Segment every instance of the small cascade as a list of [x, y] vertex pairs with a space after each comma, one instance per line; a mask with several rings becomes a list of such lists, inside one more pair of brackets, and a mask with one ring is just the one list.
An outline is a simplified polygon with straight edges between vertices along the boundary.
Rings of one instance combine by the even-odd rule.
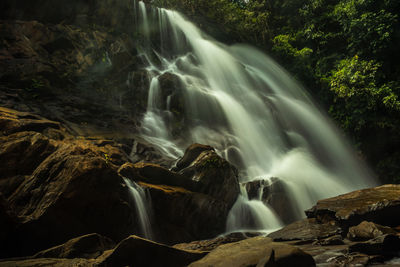
[[259, 198], [260, 199], [255, 199], [249, 200], [246, 190], [242, 184], [240, 187], [241, 193], [238, 198], [231, 210], [228, 216], [226, 229], [227, 233], [241, 231], [246, 232], [253, 231], [260, 232], [269, 233], [282, 227], [283, 225], [279, 218], [275, 213], [269, 206], [264, 204], [261, 200], [261, 192]]
[[124, 180], [129, 189], [129, 191], [134, 201], [141, 233], [143, 237], [151, 240], [154, 238], [152, 231], [151, 222], [151, 213], [152, 209], [146, 196], [146, 193], [143, 188], [138, 185], [130, 180], [124, 177]]
[[[324, 198], [375, 185], [374, 178], [362, 162], [358, 161], [337, 129], [317, 107], [304, 89], [284, 70], [275, 62], [265, 54], [250, 46], [238, 45], [227, 46], [212, 39], [176, 11], [146, 7], [142, 1], [135, 6], [139, 13], [138, 29], [149, 39], [142, 49], [142, 56], [147, 65], [150, 85], [148, 97], [148, 106], [142, 122], [142, 137], [156, 146], [168, 157], [175, 158], [181, 156], [187, 145], [195, 142], [211, 145], [223, 156], [238, 166], [242, 174], [240, 178], [241, 183], [257, 180], [267, 180], [271, 177], [277, 177], [282, 180], [294, 208], [294, 217], [304, 217], [303, 210], [310, 208], [319, 199]], [[248, 199], [244, 189], [231, 210], [227, 224], [228, 231], [241, 230], [262, 230], [267, 231], [282, 225], [275, 212], [261, 201]], [[161, 80], [167, 74], [179, 82], [174, 88], [163, 88]], [[180, 125], [178, 133], [172, 134], [176, 126]]]

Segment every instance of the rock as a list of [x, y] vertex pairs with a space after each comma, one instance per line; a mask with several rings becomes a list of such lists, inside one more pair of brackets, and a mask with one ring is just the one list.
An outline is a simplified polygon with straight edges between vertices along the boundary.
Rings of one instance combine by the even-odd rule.
[[346, 228], [359, 224], [363, 221], [368, 221], [387, 226], [395, 226], [400, 225], [400, 216], [393, 216], [393, 214], [399, 214], [400, 210], [400, 185], [389, 185], [391, 184], [372, 188], [360, 190], [335, 197], [322, 200], [319, 200], [315, 206], [306, 212], [307, 217], [312, 218], [316, 218], [318, 221], [325, 222], [333, 220], [337, 221], [342, 227]]
[[216, 151], [211, 146], [199, 144], [192, 144], [186, 149], [184, 154], [182, 158], [176, 163], [176, 168], [173, 170], [177, 171], [181, 170], [189, 166], [202, 152], [207, 151]]
[[290, 192], [286, 189], [286, 185], [284, 181], [276, 177], [272, 177], [267, 180], [257, 180], [244, 183], [249, 199], [261, 199], [263, 203], [269, 205], [276, 213], [282, 221], [283, 223], [288, 224], [293, 222], [301, 218], [297, 213], [295, 208], [292, 203], [290, 199]]
[[341, 235], [336, 235], [320, 240], [314, 242], [313, 245], [330, 246], [342, 245], [344, 244], [343, 239]]
[[338, 226], [328, 223], [322, 224], [318, 223], [315, 219], [303, 219], [303, 220], [295, 222], [279, 230], [268, 235], [268, 237], [272, 238], [276, 241], [280, 241], [301, 240], [305, 241], [308, 240], [317, 240], [340, 234], [342, 231]]
[[130, 163], [126, 163], [119, 168], [118, 172], [121, 176], [126, 177], [135, 181], [142, 181], [146, 183], [176, 186], [183, 187], [189, 190], [196, 191], [196, 183], [179, 174], [169, 170], [156, 164], [148, 163], [138, 163], [134, 164]]
[[45, 159], [36, 169], [30, 177], [22, 182], [8, 200], [8, 204], [22, 222], [12, 237], [12, 241], [15, 245], [13, 256], [29, 255], [41, 250], [64, 242], [71, 238], [89, 233], [96, 232], [118, 241], [127, 236], [137, 229], [136, 209], [128, 189], [123, 180], [117, 173], [117, 167], [108, 159], [104, 155], [100, 149], [87, 141], [77, 140], [60, 144], [57, 150]]
[[190, 250], [203, 251], [209, 252], [213, 250], [219, 246], [224, 244], [236, 242], [252, 237], [260, 235], [262, 235], [262, 233], [246, 233], [238, 232], [236, 233], [231, 233], [227, 235], [223, 236], [219, 236], [215, 238], [206, 240], [195, 241], [188, 243], [183, 243], [174, 245], [173, 247], [180, 249]]
[[179, 173], [197, 183], [197, 187], [199, 192], [206, 194], [223, 201], [227, 204], [228, 208], [231, 208], [239, 194], [238, 172], [236, 168], [224, 159], [217, 155], [215, 151], [211, 150], [207, 150], [200, 153], [196, 159], [187, 167], [181, 170]]
[[376, 224], [372, 222], [363, 221], [363, 222], [356, 226], [350, 227], [347, 236], [347, 238], [353, 241], [363, 241], [375, 238], [382, 235], [389, 234], [396, 234], [396, 232], [392, 228]]
[[221, 245], [200, 260], [189, 265], [190, 267], [203, 266], [284, 266], [315, 266], [315, 263], [312, 257], [298, 248], [290, 245], [272, 242], [272, 239], [265, 237], [254, 237], [237, 242]]
[[61, 129], [60, 123], [48, 120], [37, 115], [30, 113], [24, 112], [20, 112], [6, 108], [0, 106], [0, 129], [2, 129], [2, 135], [9, 135], [13, 133], [25, 131], [31, 131], [38, 132], [42, 133], [49, 128], [57, 129]]
[[203, 257], [205, 254], [201, 252], [187, 251], [174, 248], [135, 236], [130, 236], [123, 240], [101, 261], [98, 266], [175, 266], [186, 266], [190, 263]]
[[35, 258], [84, 258], [88, 259], [92, 258], [96, 258], [101, 255], [105, 251], [111, 249], [115, 247], [115, 243], [110, 239], [105, 237], [98, 234], [93, 233], [75, 238], [68, 241], [64, 244], [42, 251], [38, 253], [33, 256]]
[[19, 132], [6, 136], [0, 137], [0, 180], [9, 177], [14, 177], [18, 175], [30, 175], [39, 165], [42, 161], [46, 159], [49, 155], [55, 151], [57, 147], [57, 143], [40, 133], [32, 132]]
[[173, 244], [195, 240], [201, 240], [214, 237], [224, 231], [229, 208], [225, 202], [207, 195], [187, 190], [181, 187], [177, 187], [164, 185], [155, 185], [139, 182], [140, 186], [147, 190], [152, 200], [155, 224], [158, 229], [154, 229], [160, 241], [170, 244]]
[[382, 235], [370, 240], [363, 242], [353, 244], [349, 246], [349, 252], [358, 252], [370, 255], [377, 255], [394, 256], [398, 256], [400, 249], [400, 239], [399, 235], [388, 234], [386, 235]]
[[48, 266], [46, 267], [55, 266], [61, 267], [82, 266], [88, 267], [91, 266], [95, 266], [96, 263], [95, 260], [90, 260], [78, 258], [76, 259], [67, 259], [47, 258], [42, 258], [38, 259], [12, 259], [8, 260], [0, 261], [0, 266], [3, 267], [17, 266], [22, 267], [43, 267]]

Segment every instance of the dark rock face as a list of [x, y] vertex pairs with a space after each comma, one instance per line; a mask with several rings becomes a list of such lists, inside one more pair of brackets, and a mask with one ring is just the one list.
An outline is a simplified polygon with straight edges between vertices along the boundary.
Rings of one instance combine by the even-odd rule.
[[[224, 159], [217, 155], [215, 151], [211, 150], [205, 150], [199, 154], [195, 160], [190, 163], [187, 167], [179, 171], [180, 174], [189, 178], [197, 184], [198, 190], [200, 192], [209, 195], [225, 202], [230, 210], [236, 200], [239, 194], [238, 172], [236, 168]], [[191, 154], [193, 150], [188, 150], [186, 154]], [[188, 160], [194, 157], [187, 155]], [[195, 150], [192, 154], [197, 154]], [[202, 150], [200, 148], [196, 151]], [[186, 163], [182, 165], [188, 164]]]
[[90, 24], [96, 23], [101, 25], [119, 28], [128, 28], [132, 22], [132, 17], [129, 11], [131, 7], [131, 2], [126, 0], [120, 1], [103, 0], [99, 1], [88, 0], [82, 1], [73, 0], [67, 3], [55, 3], [47, 0], [41, 1], [39, 5], [28, 0], [22, 0], [17, 2], [9, 0], [1, 1], [0, 7], [1, 12], [0, 13], [2, 18], [7, 19], [30, 20], [38, 20], [43, 22], [58, 23], [65, 21], [70, 24]]
[[130, 236], [122, 241], [113, 249], [109, 255], [105, 255], [106, 257], [99, 264], [99, 266], [172, 266], [186, 266], [190, 263], [203, 257], [205, 253], [197, 252], [191, 252], [174, 248], [154, 242], [135, 236]]
[[189, 166], [202, 152], [207, 151], [213, 151], [215, 150], [211, 146], [199, 144], [192, 144], [186, 149], [183, 157], [176, 163], [176, 167], [173, 171], [179, 171]]
[[[38, 251], [61, 243], [76, 236], [93, 232], [98, 232], [116, 240], [120, 240], [135, 231], [136, 225], [134, 205], [122, 178], [117, 173], [117, 165], [127, 160], [126, 155], [116, 147], [100, 142], [76, 139], [60, 127], [59, 123], [46, 120], [32, 114], [18, 112], [1, 108], [0, 113], [0, 120], [7, 130], [0, 137], [1, 156], [0, 168], [1, 172], [0, 187], [2, 194], [2, 216], [8, 230], [6, 235], [1, 235], [1, 243], [6, 244], [7, 248], [1, 250], [2, 256], [11, 256], [30, 255]], [[20, 125], [36, 125], [29, 131], [19, 131], [27, 128]]]
[[206, 256], [200, 260], [189, 265], [190, 267], [201, 266], [280, 266], [316, 266], [312, 256], [293, 246], [285, 244], [272, 242], [271, 238], [261, 237], [256, 237], [233, 243], [221, 245], [212, 251]]
[[96, 258], [101, 255], [104, 251], [109, 250], [115, 247], [115, 243], [110, 239], [105, 237], [98, 234], [93, 233], [72, 239], [61, 245], [42, 251], [34, 255], [34, 258], [85, 258], [87, 259]]
[[339, 196], [318, 201], [316, 205], [311, 209], [306, 211], [307, 218], [315, 218], [319, 221], [323, 222], [330, 221], [336, 221], [345, 228], [359, 224], [364, 220], [387, 226], [395, 226], [400, 225], [400, 216], [393, 216], [393, 214], [399, 214], [400, 210], [400, 185], [384, 185], [379, 187], [360, 190]]
[[139, 184], [148, 191], [151, 197], [155, 215], [155, 224], [159, 228], [154, 230], [159, 232], [157, 235], [162, 242], [169, 243], [177, 243], [204, 239], [214, 237], [225, 230], [225, 224], [229, 209], [225, 202], [207, 195], [187, 190], [181, 187], [168, 186], [164, 185], [155, 185], [139, 182]]

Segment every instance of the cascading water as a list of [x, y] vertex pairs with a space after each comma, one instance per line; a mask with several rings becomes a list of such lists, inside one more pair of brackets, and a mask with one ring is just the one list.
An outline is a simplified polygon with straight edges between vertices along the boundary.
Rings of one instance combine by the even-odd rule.
[[[302, 217], [303, 210], [309, 208], [319, 199], [374, 185], [373, 179], [364, 166], [356, 160], [336, 129], [329, 121], [315, 106], [303, 88], [296, 83], [278, 64], [261, 52], [251, 47], [243, 45], [226, 46], [208, 37], [177, 12], [164, 9], [146, 9], [144, 3], [140, 1], [137, 17], [142, 19], [139, 27], [149, 39], [148, 47], [143, 49], [143, 57], [148, 65], [147, 70], [151, 79], [148, 100], [148, 108], [143, 120], [142, 129], [143, 137], [160, 148], [169, 157], [176, 158], [182, 154], [182, 148], [194, 142], [212, 145], [223, 156], [240, 167], [245, 175], [241, 175], [241, 183], [256, 180], [267, 180], [271, 177], [278, 177], [283, 181], [295, 210], [295, 217]], [[259, 200], [249, 200], [242, 185], [242, 192], [228, 216], [227, 231], [249, 229], [248, 216], [253, 218], [251, 228], [255, 230], [270, 230], [283, 225], [273, 211]], [[179, 81], [179, 90], [168, 92], [160, 85], [160, 79], [168, 73]], [[186, 131], [173, 136], [170, 131], [178, 120], [179, 115], [184, 124]], [[177, 112], [171, 104], [175, 98], [184, 103], [181, 112]]]
[[130, 193], [134, 201], [136, 210], [138, 216], [138, 220], [141, 232], [144, 237], [148, 239], [153, 239], [153, 235], [151, 226], [150, 213], [152, 209], [149, 206], [144, 189], [137, 185], [137, 184], [126, 178], [124, 178], [125, 183], [128, 187]]

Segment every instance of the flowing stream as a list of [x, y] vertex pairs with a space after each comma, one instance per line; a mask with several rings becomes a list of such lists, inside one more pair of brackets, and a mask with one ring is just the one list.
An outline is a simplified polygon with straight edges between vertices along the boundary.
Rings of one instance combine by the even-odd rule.
[[[168, 157], [176, 158], [182, 155], [185, 147], [194, 142], [211, 145], [216, 148], [219, 154], [239, 167], [242, 174], [240, 178], [241, 183], [257, 180], [269, 181], [270, 177], [278, 177], [282, 180], [291, 200], [296, 218], [304, 217], [303, 211], [311, 207], [317, 200], [374, 185], [374, 180], [367, 169], [357, 160], [341, 135], [326, 116], [318, 109], [306, 92], [291, 76], [269, 57], [255, 48], [245, 45], [237, 45], [227, 46], [212, 39], [176, 11], [150, 7], [141, 2], [136, 3], [135, 9], [140, 30], [147, 41], [142, 50], [142, 58], [146, 63], [150, 81], [147, 110], [142, 123], [142, 136], [157, 147]], [[242, 192], [228, 216], [227, 231], [249, 230], [248, 217], [252, 217], [253, 223], [250, 230], [270, 231], [282, 226], [282, 222], [271, 208], [260, 200], [249, 200], [245, 188], [241, 186]], [[175, 86], [166, 86], [170, 80], [174, 81]]]

